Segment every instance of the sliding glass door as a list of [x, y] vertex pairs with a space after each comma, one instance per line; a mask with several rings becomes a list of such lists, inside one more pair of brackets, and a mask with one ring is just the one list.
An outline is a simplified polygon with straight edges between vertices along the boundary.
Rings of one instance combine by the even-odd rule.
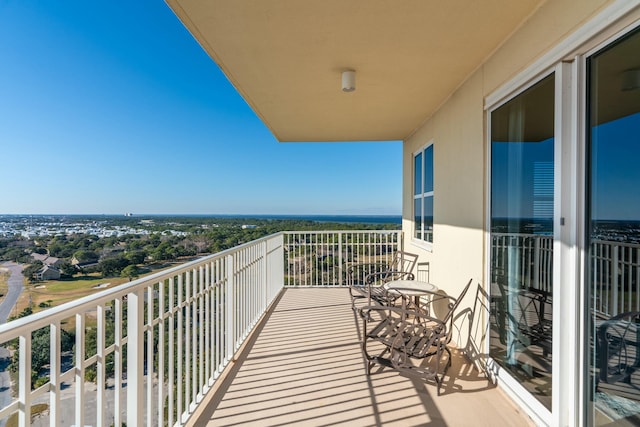
[[595, 425], [640, 425], [640, 31], [637, 30], [587, 58], [587, 231], [588, 259], [586, 267], [586, 291], [588, 306], [587, 336], [589, 421]]
[[490, 338], [490, 356], [548, 409], [551, 410], [552, 383], [552, 331], [554, 212], [554, 129], [555, 77], [553, 73], [491, 112], [490, 121], [491, 155], [491, 208], [490, 237], [491, 241]]

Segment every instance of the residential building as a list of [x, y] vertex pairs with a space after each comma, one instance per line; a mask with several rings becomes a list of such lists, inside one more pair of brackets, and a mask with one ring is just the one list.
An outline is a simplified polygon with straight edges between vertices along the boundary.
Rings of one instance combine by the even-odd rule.
[[42, 281], [47, 280], [56, 280], [60, 279], [61, 275], [60, 271], [56, 268], [52, 266], [48, 265], [44, 265], [35, 275], [36, 280]]
[[31, 253], [31, 256], [34, 261], [41, 261], [45, 266], [59, 267], [62, 262], [61, 258], [49, 256], [50, 255], [46, 254]]

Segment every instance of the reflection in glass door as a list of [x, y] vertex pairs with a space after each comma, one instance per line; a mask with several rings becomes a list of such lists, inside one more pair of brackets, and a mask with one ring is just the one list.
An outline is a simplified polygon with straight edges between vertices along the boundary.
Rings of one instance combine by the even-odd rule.
[[588, 231], [587, 295], [589, 295], [589, 357], [588, 376], [589, 420], [595, 425], [640, 425], [640, 30], [635, 32], [587, 58], [587, 137]]
[[554, 75], [550, 75], [491, 113], [491, 273], [490, 356], [514, 377], [534, 396], [550, 410], [552, 390], [552, 335], [554, 179]]

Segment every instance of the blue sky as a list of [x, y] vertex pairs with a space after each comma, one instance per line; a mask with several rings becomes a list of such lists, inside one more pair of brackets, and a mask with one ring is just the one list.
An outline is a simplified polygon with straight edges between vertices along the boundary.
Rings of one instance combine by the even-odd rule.
[[0, 1], [0, 213], [78, 213], [301, 214], [401, 214], [401, 143], [278, 143], [163, 1]]

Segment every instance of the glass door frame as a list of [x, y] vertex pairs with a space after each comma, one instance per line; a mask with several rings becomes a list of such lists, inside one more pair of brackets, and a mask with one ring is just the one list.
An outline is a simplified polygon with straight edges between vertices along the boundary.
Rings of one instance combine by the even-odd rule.
[[[558, 289], [557, 282], [559, 274], [559, 266], [558, 239], [560, 219], [558, 206], [559, 194], [558, 176], [560, 169], [559, 159], [562, 152], [559, 130], [559, 125], [563, 116], [559, 115], [565, 110], [559, 103], [560, 99], [558, 92], [562, 85], [564, 66], [560, 64], [546, 69], [528, 80], [511, 93], [506, 94], [497, 101], [485, 107], [486, 119], [486, 162], [487, 178], [485, 240], [486, 266], [485, 283], [491, 284], [491, 205], [492, 150], [491, 131], [491, 116], [494, 111], [551, 75], [555, 75], [554, 102], [554, 209], [553, 278], [554, 284], [552, 297], [553, 303], [553, 319], [552, 354], [559, 354], [556, 320], [559, 312]], [[511, 397], [522, 406], [531, 418], [538, 424], [545, 424], [549, 425], [553, 423], [552, 414], [541, 402], [532, 395], [506, 370], [490, 357], [489, 323], [487, 314], [486, 339], [484, 350], [488, 357], [487, 368], [491, 376], [498, 384], [503, 386]], [[552, 357], [552, 408], [558, 408], [556, 385], [559, 367], [557, 357]], [[489, 296], [491, 291], [488, 286], [487, 292]]]

